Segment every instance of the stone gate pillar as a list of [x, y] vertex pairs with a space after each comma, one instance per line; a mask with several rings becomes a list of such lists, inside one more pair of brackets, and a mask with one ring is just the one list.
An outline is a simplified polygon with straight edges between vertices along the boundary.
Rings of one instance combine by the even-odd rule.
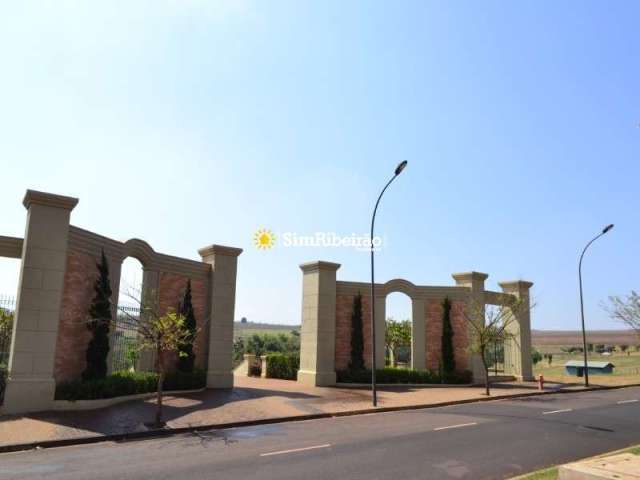
[[242, 249], [217, 245], [213, 245], [199, 250], [203, 262], [210, 264], [212, 268], [209, 299], [210, 298], [208, 361], [207, 378], [207, 388], [233, 388], [233, 371], [232, 367], [235, 300], [237, 264], [237, 257], [242, 253]]
[[507, 329], [512, 336], [511, 338], [505, 341], [505, 369], [510, 364], [511, 370], [509, 373], [524, 381], [534, 381], [532, 366], [531, 352], [530, 303], [530, 289], [534, 284], [531, 282], [519, 280], [520, 281], [498, 282], [504, 293], [512, 295], [521, 300], [522, 304], [518, 311], [514, 312], [515, 321], [510, 324]]
[[23, 248], [16, 310], [12, 335], [12, 344], [8, 367], [9, 371], [3, 406], [4, 413], [17, 413], [50, 409], [54, 400], [55, 384], [53, 376], [57, 336], [67, 259], [70, 214], [79, 199], [30, 190], [27, 190], [23, 203], [28, 212]]
[[302, 317], [301, 334], [300, 368], [298, 372], [297, 380], [302, 383], [317, 386], [327, 386], [334, 385], [336, 381], [335, 364], [335, 327], [336, 305], [336, 273], [340, 266], [339, 264], [321, 261], [316, 261], [300, 265], [303, 275]]
[[[457, 286], [462, 286], [470, 289], [469, 295], [467, 301], [467, 313], [475, 323], [481, 324], [485, 324], [485, 300], [484, 296], [485, 288], [485, 282], [489, 274], [472, 271], [473, 272], [458, 273], [452, 274]], [[480, 354], [470, 354], [470, 361], [469, 365], [473, 375], [474, 384], [484, 382], [484, 370]], [[468, 331], [470, 342], [476, 332], [472, 325], [468, 325]]]

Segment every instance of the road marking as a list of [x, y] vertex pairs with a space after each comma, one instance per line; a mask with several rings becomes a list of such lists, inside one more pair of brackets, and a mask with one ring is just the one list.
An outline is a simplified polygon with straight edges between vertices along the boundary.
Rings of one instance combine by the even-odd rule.
[[639, 401], [638, 399], [628, 399], [630, 400], [626, 400], [618, 401], [617, 404], [622, 404], [635, 403]]
[[434, 431], [439, 431], [448, 429], [452, 429], [464, 427], [477, 425], [477, 422], [473, 422], [471, 423], [467, 423], [454, 425], [442, 427], [434, 428]]
[[260, 454], [261, 457], [271, 456], [298, 452], [311, 450], [331, 447], [331, 444], [322, 444], [324, 445], [319, 445], [301, 448], [285, 450], [265, 453]]
[[542, 412], [543, 415], [553, 414], [557, 413], [561, 413], [573, 411], [573, 409], [561, 409], [559, 410], [558, 410]]

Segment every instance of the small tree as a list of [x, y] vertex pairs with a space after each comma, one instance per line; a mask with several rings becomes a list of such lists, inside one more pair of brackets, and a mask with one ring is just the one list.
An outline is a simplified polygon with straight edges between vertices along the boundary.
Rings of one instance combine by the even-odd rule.
[[365, 366], [364, 359], [363, 321], [362, 314], [362, 296], [359, 291], [354, 299], [351, 317], [351, 354], [349, 368], [352, 371], [364, 370]]
[[397, 321], [392, 318], [388, 318], [386, 324], [386, 330], [385, 339], [386, 347], [390, 353], [391, 366], [396, 366], [396, 356], [399, 347], [409, 346], [411, 343], [411, 323], [409, 320]]
[[609, 304], [604, 306], [605, 310], [609, 313], [610, 317], [625, 324], [632, 329], [640, 336], [640, 296], [636, 291], [632, 291], [627, 297], [611, 296], [609, 298]]
[[531, 352], [531, 356], [533, 365], [535, 365], [541, 361], [542, 361], [542, 356], [538, 350], [534, 348], [532, 348]]
[[151, 350], [155, 356], [155, 370], [158, 376], [156, 410], [154, 427], [164, 426], [162, 418], [163, 398], [163, 387], [166, 374], [166, 354], [174, 352], [181, 356], [185, 354], [180, 350], [191, 341], [192, 333], [186, 325], [186, 319], [183, 315], [172, 310], [161, 314], [153, 301], [146, 298], [152, 299], [155, 295], [146, 295], [144, 299], [139, 295], [128, 294], [128, 296], [140, 304], [140, 317], [134, 317], [123, 308], [122, 312], [136, 325], [139, 341], [138, 346], [139, 350]]
[[178, 370], [187, 373], [193, 372], [195, 363], [194, 344], [197, 326], [192, 301], [191, 281], [188, 279], [183, 299], [180, 306], [179, 312], [185, 319], [185, 327], [190, 335], [189, 340], [179, 347]]
[[490, 347], [497, 343], [502, 343], [514, 337], [510, 332], [509, 328], [515, 321], [515, 316], [520, 314], [525, 307], [521, 299], [514, 298], [506, 305], [485, 307], [483, 303], [471, 303], [465, 311], [464, 316], [467, 321], [471, 326], [473, 330], [470, 340], [469, 348], [471, 352], [479, 355], [481, 359], [484, 371], [485, 381], [485, 393], [488, 397], [490, 393], [489, 362], [487, 356]]
[[447, 296], [442, 303], [443, 312], [442, 323], [443, 321], [442, 330], [441, 346], [442, 356], [442, 369], [445, 377], [455, 372], [456, 366], [453, 345], [453, 338], [454, 334], [450, 318], [451, 308], [451, 303]]
[[94, 285], [94, 289], [95, 295], [89, 310], [89, 317], [86, 323], [87, 327], [92, 334], [92, 337], [87, 347], [86, 354], [86, 367], [82, 375], [83, 380], [101, 379], [106, 377], [108, 368], [107, 363], [107, 359], [109, 351], [109, 334], [112, 321], [111, 298], [112, 292], [109, 279], [109, 269], [107, 260], [103, 250], [101, 256], [101, 262], [96, 264], [99, 274]]
[[547, 357], [548, 361], [548, 365], [551, 366], [553, 361], [553, 354], [548, 354]]

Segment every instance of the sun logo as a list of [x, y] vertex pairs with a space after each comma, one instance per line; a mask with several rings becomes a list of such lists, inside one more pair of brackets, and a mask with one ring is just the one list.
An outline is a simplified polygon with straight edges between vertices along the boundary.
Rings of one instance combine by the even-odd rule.
[[263, 250], [267, 250], [272, 248], [275, 244], [276, 238], [275, 234], [271, 231], [267, 229], [262, 228], [257, 231], [254, 235], [254, 244], [258, 249]]

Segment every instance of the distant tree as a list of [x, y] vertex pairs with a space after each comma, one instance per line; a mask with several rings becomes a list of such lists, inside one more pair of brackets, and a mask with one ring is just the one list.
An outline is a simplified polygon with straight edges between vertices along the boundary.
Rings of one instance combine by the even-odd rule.
[[548, 361], [548, 365], [551, 366], [552, 364], [553, 358], [553, 354], [548, 354], [547, 357]]
[[442, 368], [444, 376], [448, 376], [455, 372], [456, 366], [453, 344], [453, 340], [454, 332], [452, 327], [450, 315], [451, 313], [451, 302], [446, 296], [442, 304], [443, 311], [442, 322], [441, 351], [442, 351]]
[[640, 336], [640, 296], [637, 292], [632, 290], [630, 294], [626, 297], [614, 296], [609, 296], [609, 304], [604, 306], [605, 310], [609, 313], [610, 317], [625, 324], [632, 329]]
[[594, 346], [595, 352], [600, 354], [604, 352], [606, 350], [606, 346], [603, 344], [597, 344]]
[[386, 347], [390, 354], [391, 365], [395, 367], [397, 362], [397, 355], [400, 347], [406, 347], [411, 345], [411, 322], [408, 320], [397, 321], [390, 317], [386, 322], [386, 330], [385, 339]]
[[542, 356], [538, 350], [534, 348], [532, 348], [531, 351], [531, 356], [533, 365], [535, 365], [541, 361], [543, 357]]
[[469, 348], [472, 353], [478, 354], [482, 362], [485, 379], [485, 395], [490, 396], [489, 357], [489, 349], [496, 344], [500, 344], [513, 337], [509, 327], [514, 323], [517, 315], [521, 314], [526, 307], [520, 299], [515, 298], [506, 305], [485, 307], [483, 302], [472, 302], [464, 312], [464, 316], [468, 324], [472, 327], [473, 333], [470, 339]]
[[[592, 343], [588, 343], [587, 346], [587, 351], [591, 353], [592, 352], [594, 351], [594, 344]], [[580, 348], [580, 352], [582, 352], [582, 348]]]
[[364, 359], [363, 321], [362, 310], [362, 296], [359, 291], [358, 293], [354, 298], [351, 317], [351, 353], [349, 367], [350, 371], [355, 371], [364, 370], [365, 366]]
[[619, 345], [619, 348], [622, 353], [627, 352], [628, 348], [629, 348], [628, 345], [624, 344], [620, 344], [622, 345]]
[[98, 277], [94, 284], [94, 297], [89, 310], [89, 317], [85, 323], [92, 336], [86, 350], [86, 367], [82, 375], [84, 381], [105, 378], [108, 370], [107, 361], [109, 350], [109, 334], [112, 321], [111, 298], [112, 292], [109, 277], [109, 266], [103, 250], [100, 263], [95, 264], [98, 270]]
[[179, 347], [178, 370], [182, 372], [189, 373], [193, 372], [195, 364], [194, 342], [196, 337], [197, 325], [192, 300], [191, 280], [188, 278], [183, 299], [180, 305], [179, 313], [184, 319], [184, 328], [188, 331], [189, 335]]

